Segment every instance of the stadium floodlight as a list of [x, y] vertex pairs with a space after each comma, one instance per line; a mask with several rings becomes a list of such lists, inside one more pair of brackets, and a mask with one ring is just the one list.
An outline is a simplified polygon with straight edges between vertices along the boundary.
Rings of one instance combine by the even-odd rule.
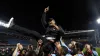
[[3, 23], [5, 22], [0, 21], [0, 26], [2, 26], [8, 28], [10, 27], [14, 19], [13, 16], [9, 21], [8, 23]]
[[97, 21], [98, 24], [100, 24], [100, 18], [98, 18]]

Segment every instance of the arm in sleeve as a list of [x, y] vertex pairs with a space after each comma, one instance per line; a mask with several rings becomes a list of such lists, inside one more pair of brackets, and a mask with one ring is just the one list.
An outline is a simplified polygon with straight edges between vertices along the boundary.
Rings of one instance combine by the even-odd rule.
[[59, 28], [59, 33], [62, 37], [63, 36], [65, 32], [64, 31], [61, 26], [59, 26], [60, 30]]
[[41, 20], [43, 26], [45, 29], [47, 25], [46, 18], [46, 14], [47, 13], [43, 12]]
[[60, 41], [61, 45], [66, 47], [68, 50], [68, 51], [72, 51], [71, 50], [62, 40], [62, 38], [61, 36]]
[[18, 47], [17, 46], [12, 55], [13, 56], [18, 56], [18, 52], [16, 51], [18, 51]]

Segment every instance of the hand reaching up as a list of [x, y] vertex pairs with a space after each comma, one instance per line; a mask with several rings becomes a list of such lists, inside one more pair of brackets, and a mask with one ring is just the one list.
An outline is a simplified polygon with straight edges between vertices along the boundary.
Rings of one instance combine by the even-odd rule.
[[48, 10], [49, 12], [49, 5], [48, 7], [44, 9], [45, 14]]

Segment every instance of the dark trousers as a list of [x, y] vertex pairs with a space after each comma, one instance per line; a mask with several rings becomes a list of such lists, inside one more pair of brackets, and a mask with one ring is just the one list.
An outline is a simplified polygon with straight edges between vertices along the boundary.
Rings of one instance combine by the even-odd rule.
[[43, 48], [44, 52], [50, 53], [50, 52], [54, 51], [55, 48], [54, 43], [51, 42], [45, 38], [43, 38], [41, 34], [33, 30], [29, 30], [23, 27], [17, 25], [13, 25], [10, 29], [11, 29], [18, 32], [22, 34], [28, 35], [34, 37], [34, 39], [39, 40], [37, 39], [42, 39], [44, 44]]
[[14, 26], [10, 27], [10, 29], [20, 33], [21, 34], [27, 35], [32, 37], [37, 40], [40, 39], [41, 39], [41, 34], [36, 31], [27, 29], [23, 27], [16, 25], [12, 25]]

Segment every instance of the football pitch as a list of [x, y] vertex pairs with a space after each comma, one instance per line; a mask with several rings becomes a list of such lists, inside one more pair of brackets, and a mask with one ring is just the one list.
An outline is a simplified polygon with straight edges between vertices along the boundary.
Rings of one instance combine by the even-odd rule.
[[96, 48], [97, 53], [98, 51], [99, 56], [100, 56], [100, 48]]

